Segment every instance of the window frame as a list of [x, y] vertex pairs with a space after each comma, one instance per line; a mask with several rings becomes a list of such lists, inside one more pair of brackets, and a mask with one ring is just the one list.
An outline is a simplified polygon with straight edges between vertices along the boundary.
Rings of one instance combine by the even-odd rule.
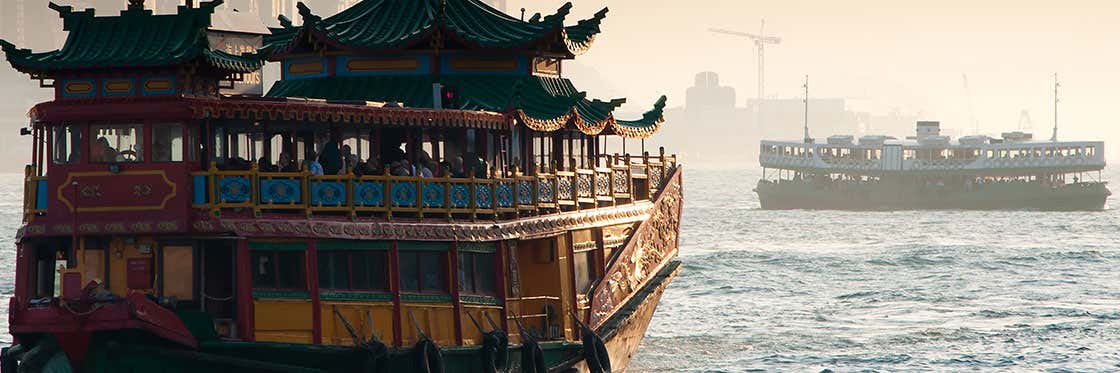
[[[386, 251], [378, 250], [344, 251], [342, 250], [331, 250], [319, 252], [319, 288], [324, 290], [335, 291], [364, 292], [390, 292], [389, 275], [389, 256]], [[367, 262], [371, 258], [377, 258], [381, 260], [385, 271], [381, 271], [382, 279], [380, 288], [356, 288], [357, 282], [355, 276], [355, 256], [362, 256], [366, 258]], [[332, 286], [325, 286], [323, 279], [325, 272], [321, 266], [326, 256], [332, 257], [336, 261], [340, 258], [344, 259], [345, 265], [346, 279], [343, 287]]]
[[[170, 121], [165, 122], [151, 122], [150, 141], [152, 149], [150, 157], [150, 163], [182, 163], [190, 160], [187, 153], [190, 148], [187, 144], [191, 141], [188, 132], [188, 126], [182, 122]], [[167, 144], [168, 154], [168, 160], [162, 160], [156, 159], [155, 149], [157, 130], [160, 127], [169, 127], [171, 126], [178, 126], [178, 131], [180, 144], [179, 145], [179, 151], [180, 159], [175, 161], [174, 157], [175, 151], [173, 143]]]
[[[498, 296], [498, 285], [496, 269], [500, 265], [497, 263], [498, 257], [496, 253], [469, 252], [458, 252], [459, 259], [456, 264], [458, 273], [466, 274], [466, 277], [460, 275], [458, 291], [462, 294], [485, 296]], [[478, 269], [480, 262], [484, 262], [488, 259], [490, 263], [490, 271], [486, 275], [492, 278], [491, 287], [488, 292], [480, 290], [482, 287]], [[469, 270], [465, 270], [461, 265], [464, 258], [470, 258], [467, 262], [470, 266]], [[464, 288], [469, 280], [471, 289]]]
[[[448, 275], [448, 251], [424, 250], [408, 250], [399, 252], [397, 260], [398, 264], [397, 269], [399, 280], [399, 288], [401, 293], [418, 294], [430, 294], [447, 295], [451, 294], [451, 286]], [[438, 272], [442, 289], [425, 289], [424, 282], [424, 274], [423, 259], [425, 254], [437, 256], [439, 265]], [[413, 290], [404, 288], [403, 268], [404, 254], [415, 254], [417, 273], [416, 279], [417, 285], [417, 289]]]
[[[295, 291], [308, 291], [307, 255], [306, 251], [285, 250], [254, 250], [249, 257], [254, 261], [251, 264], [251, 282], [253, 290], [272, 290]], [[281, 287], [281, 275], [279, 257], [281, 253], [294, 253], [299, 254], [301, 271], [299, 273], [300, 280], [302, 287], [295, 288]], [[273, 272], [272, 286], [268, 287], [259, 286], [257, 280], [256, 266], [257, 266], [256, 260], [260, 254], [264, 254], [268, 255], [271, 261], [270, 267], [272, 268]]]

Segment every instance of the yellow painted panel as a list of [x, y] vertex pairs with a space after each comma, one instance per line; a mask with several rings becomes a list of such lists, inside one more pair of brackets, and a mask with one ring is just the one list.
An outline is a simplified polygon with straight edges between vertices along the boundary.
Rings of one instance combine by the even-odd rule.
[[82, 264], [83, 268], [83, 286], [94, 280], [104, 281], [105, 263], [105, 256], [106, 250], [96, 250], [86, 249], [84, 252], [84, 256]]
[[[109, 252], [106, 254], [109, 260], [110, 280], [109, 288], [111, 292], [119, 296], [126, 296], [130, 289], [127, 288], [127, 263], [128, 259], [137, 258], [152, 258], [151, 248], [155, 247], [155, 242], [148, 238], [135, 239], [131, 243], [117, 237], [110, 244]], [[149, 288], [143, 289], [134, 289], [151, 293]], [[147, 253], [141, 252], [141, 248], [146, 248]], [[152, 278], [155, 279], [158, 273]]]
[[414, 315], [421, 329], [432, 339], [442, 346], [456, 345], [454, 326], [454, 310], [452, 304], [406, 303], [402, 303], [402, 341], [405, 346], [413, 345], [419, 340], [416, 327], [409, 314]]
[[310, 332], [312, 327], [311, 302], [306, 300], [256, 300], [254, 304], [254, 322], [256, 335], [260, 336], [262, 332]]
[[313, 340], [312, 335], [310, 331], [256, 331], [255, 334], [256, 341], [269, 342], [299, 343], [306, 344], [311, 344]]
[[187, 300], [193, 300], [194, 281], [193, 280], [193, 249], [189, 246], [168, 246], [163, 248], [163, 289], [165, 297], [174, 296], [180, 301]]
[[[337, 310], [350, 324], [361, 338], [368, 338], [372, 335], [376, 335], [383, 342], [388, 344], [394, 340], [393, 329], [393, 310], [391, 302], [372, 302], [324, 301], [321, 305], [321, 319], [322, 343], [333, 345], [353, 345], [353, 339], [344, 323], [334, 311]], [[372, 317], [373, 327], [371, 332], [369, 317]]]
[[486, 315], [501, 327], [500, 307], [486, 306], [463, 305], [461, 309], [464, 311], [460, 316], [462, 328], [463, 345], [482, 345], [482, 336], [479, 329], [471, 320], [471, 316], [476, 320], [483, 330], [487, 332], [491, 331], [492, 329], [489, 323], [486, 319]]

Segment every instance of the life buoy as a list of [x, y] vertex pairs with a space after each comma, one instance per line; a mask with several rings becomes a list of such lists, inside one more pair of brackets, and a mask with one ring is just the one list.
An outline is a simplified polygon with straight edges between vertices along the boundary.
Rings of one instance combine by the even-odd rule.
[[444, 367], [442, 353], [437, 345], [431, 340], [426, 338], [421, 340], [414, 346], [413, 351], [417, 368], [416, 373], [444, 373]]
[[483, 366], [483, 371], [488, 373], [493, 372], [506, 372], [508, 364], [508, 339], [504, 330], [495, 330], [483, 334], [482, 356]]
[[609, 354], [606, 349], [603, 340], [593, 331], [585, 325], [582, 329], [583, 351], [585, 361], [591, 373], [611, 373], [612, 371]]
[[521, 373], [548, 373], [548, 368], [545, 362], [543, 352], [539, 344], [534, 340], [525, 340], [522, 342], [521, 357]]
[[371, 341], [361, 345], [356, 349], [360, 359], [362, 359], [363, 372], [384, 373], [389, 373], [388, 360], [389, 354], [387, 346], [380, 342], [376, 341]]

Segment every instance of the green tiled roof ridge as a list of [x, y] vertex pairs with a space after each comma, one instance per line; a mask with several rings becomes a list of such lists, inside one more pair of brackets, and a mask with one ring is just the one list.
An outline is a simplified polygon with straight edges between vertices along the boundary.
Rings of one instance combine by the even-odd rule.
[[64, 28], [69, 33], [63, 46], [58, 50], [37, 53], [27, 49], [20, 49], [10, 42], [0, 40], [0, 47], [13, 67], [25, 72], [35, 72], [72, 69], [78, 70], [113, 68], [172, 66], [199, 60], [219, 69], [243, 73], [258, 70], [263, 63], [263, 56], [255, 53], [236, 55], [210, 50], [206, 32], [211, 25], [211, 17], [216, 7], [223, 4], [223, 0], [201, 2], [197, 8], [179, 7], [176, 14], [156, 14], [146, 9], [127, 9], [114, 16], [97, 16], [92, 8], [75, 12], [71, 6], [49, 5], [63, 18]]
[[[276, 83], [266, 96], [275, 97], [297, 97], [344, 101], [401, 102], [407, 107], [432, 108], [431, 84], [438, 83], [455, 87], [459, 93], [458, 105], [447, 109], [476, 110], [512, 114], [520, 112], [527, 119], [541, 123], [548, 123], [549, 132], [574, 119], [573, 114], [585, 125], [580, 129], [593, 134], [606, 130], [632, 137], [647, 137], [656, 132], [663, 119], [666, 98], [662, 96], [641, 118], [633, 120], [614, 120], [613, 112], [627, 100], [615, 99], [607, 101], [586, 99], [586, 93], [578, 90], [569, 79], [556, 77], [461, 74], [447, 74], [438, 76], [343, 76], [282, 80]], [[537, 124], [537, 128], [544, 128], [546, 124]]]
[[314, 14], [312, 10], [301, 2], [297, 6], [305, 24], [296, 28], [287, 17], [280, 17], [282, 27], [269, 29], [274, 33], [266, 39], [266, 45], [274, 46], [278, 56], [290, 52], [301, 39], [301, 35], [313, 35], [325, 43], [336, 48], [363, 51], [406, 48], [412, 46], [437, 32], [445, 38], [479, 48], [523, 48], [544, 43], [553, 43], [558, 33], [564, 40], [559, 47], [572, 56], [585, 52], [596, 34], [600, 32], [599, 26], [607, 13], [606, 9], [597, 12], [593, 18], [583, 20], [572, 26], [563, 25], [573, 5], [569, 2], [563, 5], [553, 14], [524, 21], [497, 10], [479, 0], [364, 0], [332, 16], [324, 18]]

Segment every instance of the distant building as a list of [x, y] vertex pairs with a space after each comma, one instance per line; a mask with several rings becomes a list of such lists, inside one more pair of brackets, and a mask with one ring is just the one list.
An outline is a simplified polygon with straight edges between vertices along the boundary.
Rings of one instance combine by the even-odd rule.
[[495, 8], [504, 12], [508, 12], [507, 7], [507, 0], [483, 0], [483, 2]]
[[[758, 117], [757, 131], [762, 138], [777, 140], [799, 140], [803, 138], [806, 105], [803, 98], [790, 98], [786, 99], [749, 99], [747, 105], [751, 112], [757, 114], [751, 116], [752, 123]], [[810, 99], [808, 109], [810, 135], [815, 138], [823, 138], [833, 135], [858, 135], [864, 132], [860, 114], [849, 108], [849, 100], [841, 98]]]

